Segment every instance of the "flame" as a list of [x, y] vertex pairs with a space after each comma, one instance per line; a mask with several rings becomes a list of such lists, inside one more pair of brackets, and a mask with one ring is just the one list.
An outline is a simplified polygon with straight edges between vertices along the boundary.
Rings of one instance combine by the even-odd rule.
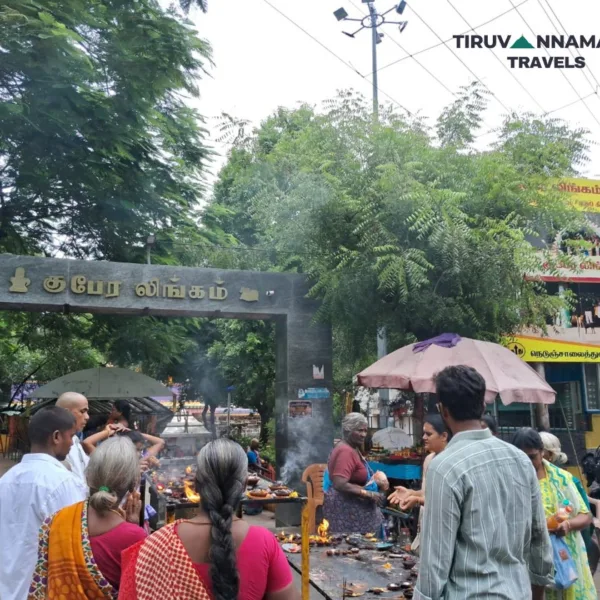
[[319, 537], [323, 538], [327, 538], [327, 534], [329, 527], [329, 522], [325, 519], [323, 519], [322, 523], [318, 526], [317, 531]]
[[331, 539], [328, 535], [329, 526], [329, 522], [325, 519], [323, 519], [322, 523], [318, 526], [317, 531], [318, 535], [311, 535], [309, 539], [310, 541], [319, 545], [325, 545], [331, 543]]
[[187, 475], [191, 475], [193, 471], [193, 467], [190, 465], [185, 468], [185, 472]]
[[191, 502], [197, 503], [200, 502], [200, 495], [194, 490], [191, 482], [184, 480], [184, 488], [187, 499]]
[[162, 491], [161, 492], [165, 490], [165, 485], [161, 483], [158, 483], [157, 486], [156, 485], [158, 491]]

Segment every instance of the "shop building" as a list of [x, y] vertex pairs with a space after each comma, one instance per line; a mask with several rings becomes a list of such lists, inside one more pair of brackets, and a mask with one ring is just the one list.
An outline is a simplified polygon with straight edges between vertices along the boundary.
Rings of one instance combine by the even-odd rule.
[[574, 180], [564, 181], [563, 190], [570, 195], [574, 205], [584, 212], [596, 233], [577, 235], [587, 242], [586, 248], [573, 255], [576, 264], [581, 256], [579, 268], [567, 266], [534, 275], [546, 283], [548, 292], [556, 295], [571, 294], [574, 299], [572, 311], [563, 310], [548, 325], [546, 333], [532, 330], [524, 331], [508, 340], [509, 347], [524, 360], [536, 368], [556, 391], [556, 402], [545, 411], [528, 405], [498, 405], [495, 409], [503, 435], [520, 426], [547, 426], [561, 441], [563, 449], [569, 457], [569, 465], [577, 465], [587, 450], [595, 450], [600, 443], [600, 181]]

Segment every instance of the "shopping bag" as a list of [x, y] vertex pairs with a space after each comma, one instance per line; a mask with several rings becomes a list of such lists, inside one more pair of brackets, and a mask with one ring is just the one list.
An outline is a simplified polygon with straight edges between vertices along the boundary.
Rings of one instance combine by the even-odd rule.
[[332, 484], [331, 480], [329, 476], [328, 469], [326, 469], [324, 473], [323, 480], [323, 491], [325, 494], [331, 489], [332, 485]]
[[553, 550], [553, 554], [555, 574], [554, 588], [558, 590], [564, 590], [569, 588], [577, 581], [578, 577], [575, 563], [564, 540], [554, 535], [550, 535]]

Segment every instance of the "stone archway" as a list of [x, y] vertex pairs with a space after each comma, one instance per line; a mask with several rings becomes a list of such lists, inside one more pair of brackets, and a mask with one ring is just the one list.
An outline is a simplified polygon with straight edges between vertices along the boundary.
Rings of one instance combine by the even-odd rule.
[[333, 439], [331, 386], [332, 376], [332, 352], [330, 327], [312, 322], [318, 303], [306, 297], [309, 287], [305, 277], [293, 274], [256, 272], [42, 258], [25, 256], [1, 255], [0, 260], [0, 309], [31, 311], [71, 311], [75, 312], [176, 317], [201, 317], [274, 320], [276, 325], [276, 434], [277, 462], [288, 482], [297, 484], [304, 467], [309, 464], [326, 461]]

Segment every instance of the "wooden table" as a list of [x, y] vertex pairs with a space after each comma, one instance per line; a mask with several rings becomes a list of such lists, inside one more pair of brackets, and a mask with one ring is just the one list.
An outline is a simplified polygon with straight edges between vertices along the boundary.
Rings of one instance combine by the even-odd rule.
[[[404, 568], [400, 559], [389, 559], [382, 553], [370, 550], [362, 550], [361, 555], [364, 560], [358, 560], [351, 556], [327, 556], [327, 549], [322, 547], [310, 548], [310, 556], [309, 563], [312, 567], [309, 573], [309, 584], [319, 592], [328, 600], [340, 600], [343, 596], [343, 584], [363, 584], [367, 589], [376, 588], [385, 588], [391, 583], [401, 583], [409, 580], [414, 584], [416, 579], [410, 579], [410, 571]], [[305, 572], [302, 557], [298, 554], [287, 554], [290, 565], [304, 577]], [[363, 596], [361, 600], [374, 600], [378, 598], [382, 600], [398, 599], [400, 591], [391, 591], [377, 596], [367, 593]], [[388, 571], [382, 567], [388, 562], [393, 566]]]

